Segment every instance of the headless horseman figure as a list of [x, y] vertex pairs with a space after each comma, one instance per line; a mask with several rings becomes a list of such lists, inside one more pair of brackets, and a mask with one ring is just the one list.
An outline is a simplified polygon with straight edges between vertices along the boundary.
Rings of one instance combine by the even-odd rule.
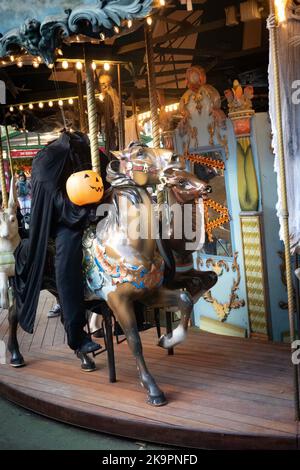
[[35, 157], [32, 167], [32, 207], [29, 240], [23, 240], [15, 252], [16, 266], [15, 288], [18, 318], [23, 329], [29, 333], [33, 333], [37, 307], [42, 284], [46, 260], [48, 243], [51, 239], [55, 239], [56, 251], [55, 264], [56, 284], [64, 319], [64, 326], [67, 334], [68, 344], [71, 349], [85, 353], [95, 351], [101, 347], [92, 341], [84, 330], [86, 322], [84, 304], [84, 288], [82, 268], [82, 233], [89, 216], [89, 208], [76, 206], [68, 199], [65, 188], [68, 177], [74, 172], [91, 168], [90, 146], [87, 139], [82, 133], [64, 133], [61, 137], [47, 146]]

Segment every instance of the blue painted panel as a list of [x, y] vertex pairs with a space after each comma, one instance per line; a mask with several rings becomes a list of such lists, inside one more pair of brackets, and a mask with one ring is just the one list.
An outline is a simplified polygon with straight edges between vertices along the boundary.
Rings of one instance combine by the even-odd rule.
[[[231, 310], [227, 320], [228, 323], [247, 329], [249, 332], [249, 327], [246, 290], [244, 271], [244, 266], [242, 252], [242, 244], [239, 215], [240, 211], [238, 197], [236, 176], [237, 172], [236, 159], [236, 141], [232, 126], [231, 121], [227, 120], [228, 157], [224, 159], [226, 168], [225, 173], [225, 178], [228, 206], [231, 218], [231, 234], [234, 251], [239, 252], [238, 262], [240, 266], [241, 274], [241, 280], [239, 288], [237, 292], [239, 298], [245, 300], [245, 306], [235, 310]], [[224, 271], [223, 275], [219, 277], [218, 283], [212, 290], [212, 294], [219, 302], [223, 303], [228, 302], [233, 281], [237, 275], [230, 270], [228, 273]], [[217, 316], [212, 304], [208, 303], [204, 299], [200, 299], [194, 308], [194, 321], [197, 326], [201, 326], [201, 315], [217, 320]], [[201, 254], [201, 257], [205, 262], [207, 258], [221, 259], [218, 257], [209, 255]], [[233, 258], [222, 258], [229, 263], [231, 269]]]
[[[282, 333], [288, 331], [288, 317], [287, 312], [279, 307], [279, 301], [286, 301], [286, 290], [281, 280], [280, 269], [281, 260], [277, 252], [283, 248], [279, 238], [279, 223], [276, 215], [277, 187], [276, 177], [273, 167], [274, 158], [271, 147], [271, 133], [268, 113], [259, 113], [252, 118], [252, 130], [251, 141], [260, 192], [259, 210], [263, 212], [264, 237], [266, 250], [265, 254], [267, 283], [269, 287], [268, 295], [273, 337], [274, 341], [281, 341]], [[233, 250], [239, 253], [238, 261], [241, 272], [241, 281], [237, 293], [240, 299], [246, 300], [245, 306], [236, 310], [231, 310], [227, 320], [228, 323], [245, 328], [249, 331], [249, 325], [242, 245], [242, 241], [239, 215], [240, 209], [238, 197], [237, 176], [236, 140], [233, 130], [231, 121], [227, 119], [228, 159], [224, 161], [226, 165], [225, 176], [228, 206], [232, 220], [231, 223]], [[233, 281], [236, 277], [234, 273], [225, 271], [212, 291], [212, 296], [222, 303], [228, 302]], [[217, 320], [217, 315], [212, 305], [201, 298], [194, 308], [194, 320], [196, 325], [201, 326], [201, 315]], [[191, 153], [200, 153], [218, 149], [218, 146], [212, 148], [206, 144], [195, 149], [190, 148]], [[205, 119], [198, 112], [194, 117], [193, 125], [199, 128], [197, 120], [201, 121], [202, 130], [206, 128]], [[178, 152], [184, 147], [180, 135], [176, 134], [176, 143]], [[205, 264], [207, 258], [212, 258], [218, 261], [219, 257], [201, 254], [201, 258]], [[233, 258], [224, 258], [231, 267]], [[196, 262], [197, 254], [195, 254], [195, 267], [197, 268]], [[203, 135], [201, 142], [205, 142]]]

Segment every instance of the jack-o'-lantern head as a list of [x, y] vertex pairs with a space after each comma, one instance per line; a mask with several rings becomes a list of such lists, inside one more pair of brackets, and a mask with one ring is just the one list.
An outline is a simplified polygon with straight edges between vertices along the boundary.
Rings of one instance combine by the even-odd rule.
[[69, 199], [75, 204], [81, 206], [88, 204], [99, 203], [103, 196], [104, 190], [102, 179], [99, 174], [91, 170], [87, 170], [74, 173], [69, 177], [66, 184], [66, 188]]

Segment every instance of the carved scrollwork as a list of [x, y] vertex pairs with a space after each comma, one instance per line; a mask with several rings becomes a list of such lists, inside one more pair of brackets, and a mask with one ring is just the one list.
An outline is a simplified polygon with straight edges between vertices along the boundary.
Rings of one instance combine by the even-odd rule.
[[[239, 299], [237, 292], [241, 280], [240, 269], [239, 265], [237, 261], [238, 256], [238, 252], [235, 252], [233, 262], [231, 267], [231, 271], [236, 274], [236, 278], [233, 279], [233, 283], [231, 289], [229, 298], [227, 302], [223, 303], [219, 302], [212, 294], [211, 290], [204, 294], [203, 297], [204, 300], [212, 304], [215, 311], [218, 317], [221, 322], [225, 322], [227, 319], [232, 309], [238, 309], [244, 306], [246, 302], [242, 299]], [[230, 270], [229, 266], [226, 261], [222, 260], [217, 261], [211, 258], [206, 260], [206, 267], [211, 269], [216, 272], [217, 276], [222, 276], [224, 268], [228, 273]], [[198, 265], [203, 266], [203, 260], [200, 258], [198, 258]]]
[[82, 5], [75, 8], [66, 10], [62, 15], [47, 17], [42, 23], [35, 19], [27, 19], [21, 27], [14, 29], [1, 36], [0, 43], [0, 56], [3, 57], [11, 55], [20, 54], [23, 49], [34, 56], [40, 56], [45, 62], [48, 65], [54, 61], [55, 52], [56, 48], [60, 47], [64, 39], [75, 34], [83, 34], [87, 36], [93, 37], [104, 29], [107, 36], [114, 33], [110, 32], [114, 25], [119, 26], [122, 19], [129, 19], [142, 18], [149, 14], [152, 6], [153, 0], [97, 0], [97, 4], [93, 5]]

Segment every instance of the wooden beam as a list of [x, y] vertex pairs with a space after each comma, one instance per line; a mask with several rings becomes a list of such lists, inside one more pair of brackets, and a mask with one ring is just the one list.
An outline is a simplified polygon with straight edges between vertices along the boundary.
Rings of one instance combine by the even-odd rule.
[[[156, 44], [165, 43], [165, 42], [192, 34], [205, 32], [222, 28], [225, 26], [225, 19], [219, 20], [195, 26], [190, 23], [188, 27], [183, 27], [173, 33], [169, 34], [165, 34], [161, 36], [155, 37], [153, 39], [154, 46]], [[117, 49], [117, 54], [124, 54], [145, 48], [145, 44], [144, 41], [139, 41], [132, 44], [121, 46]], [[158, 17], [158, 22], [160, 19]]]
[[177, 31], [173, 33], [152, 38], [154, 43], [155, 44], [165, 43], [170, 40], [175, 39], [197, 33], [201, 33], [210, 31], [218, 29], [225, 27], [225, 19], [219, 20], [207, 23], [201, 24], [199, 26], [195, 26], [191, 24], [187, 27], [186, 25], [182, 27]]
[[169, 54], [178, 56], [181, 55], [189, 55], [193, 57], [200, 57], [198, 56], [207, 57], [212, 57], [223, 56], [224, 52], [214, 49], [201, 49], [187, 48], [165, 47], [156, 46], [154, 49], [155, 53], [162, 55]]

